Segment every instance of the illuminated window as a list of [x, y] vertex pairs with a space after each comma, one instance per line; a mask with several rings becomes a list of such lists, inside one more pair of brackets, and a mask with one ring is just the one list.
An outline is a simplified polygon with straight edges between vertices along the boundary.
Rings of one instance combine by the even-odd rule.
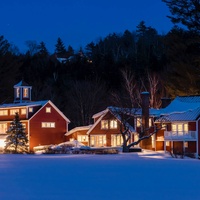
[[28, 88], [24, 88], [23, 91], [23, 97], [27, 98], [28, 96]]
[[21, 109], [21, 114], [24, 115], [26, 114], [26, 109], [24, 108], [25, 109]]
[[117, 127], [117, 120], [111, 120], [110, 123], [110, 128], [112, 129], [116, 129]]
[[24, 129], [26, 129], [26, 123], [22, 123]]
[[42, 128], [55, 128], [55, 122], [42, 122]]
[[149, 118], [149, 127], [153, 126], [152, 125], [152, 120], [153, 119]]
[[33, 112], [33, 108], [30, 107], [29, 110], [29, 112]]
[[51, 113], [51, 107], [46, 107], [46, 113]]
[[19, 113], [19, 109], [11, 109], [10, 111], [10, 115], [16, 115], [14, 114]]
[[123, 139], [121, 134], [112, 134], [111, 137], [111, 146], [121, 146], [123, 143]]
[[20, 88], [16, 88], [16, 97], [19, 98], [20, 96]]
[[8, 110], [0, 110], [0, 116], [4, 116], [8, 115]]
[[7, 128], [7, 124], [5, 123], [0, 123], [0, 134], [6, 134]]
[[91, 136], [90, 138], [90, 142], [91, 146], [97, 147], [101, 147], [106, 146], [106, 135], [94, 135], [96, 136]]
[[101, 123], [101, 129], [108, 129], [108, 120], [102, 120]]
[[170, 146], [170, 142], [168, 141], [166, 141], [166, 146], [170, 147], [168, 146]]
[[80, 142], [88, 142], [88, 135], [78, 135], [77, 140]]
[[142, 119], [140, 118], [136, 118], [136, 125], [137, 127], [141, 127], [142, 123]]

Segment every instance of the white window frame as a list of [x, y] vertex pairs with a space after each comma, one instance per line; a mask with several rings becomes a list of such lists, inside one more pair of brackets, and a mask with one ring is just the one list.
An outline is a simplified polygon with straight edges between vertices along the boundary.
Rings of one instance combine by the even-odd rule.
[[46, 113], [51, 113], [51, 107], [46, 107]]
[[0, 116], [7, 116], [8, 114], [8, 110], [0, 110]]
[[10, 115], [16, 115], [14, 114], [19, 113], [19, 109], [10, 109]]
[[44, 128], [55, 128], [55, 122], [41, 122], [41, 127]]
[[117, 121], [118, 120], [110, 120], [110, 129], [117, 129], [118, 126]]
[[109, 125], [108, 120], [101, 120], [101, 129], [107, 130], [109, 127], [108, 128]]

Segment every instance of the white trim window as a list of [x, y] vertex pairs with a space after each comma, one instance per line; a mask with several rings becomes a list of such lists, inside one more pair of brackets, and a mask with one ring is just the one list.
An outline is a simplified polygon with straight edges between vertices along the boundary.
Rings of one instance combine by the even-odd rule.
[[101, 120], [101, 129], [108, 129], [108, 120]]
[[110, 129], [117, 129], [117, 120], [110, 120]]
[[55, 122], [42, 122], [41, 125], [42, 128], [55, 128]]
[[0, 116], [7, 116], [8, 114], [8, 110], [0, 110]]
[[51, 107], [46, 107], [46, 113], [51, 113]]
[[26, 114], [26, 108], [22, 108], [24, 109], [21, 109], [21, 114], [24, 115]]
[[16, 115], [14, 114], [19, 113], [19, 109], [11, 109], [10, 111], [10, 115]]
[[78, 135], [77, 138], [78, 141], [81, 142], [88, 142], [88, 135]]

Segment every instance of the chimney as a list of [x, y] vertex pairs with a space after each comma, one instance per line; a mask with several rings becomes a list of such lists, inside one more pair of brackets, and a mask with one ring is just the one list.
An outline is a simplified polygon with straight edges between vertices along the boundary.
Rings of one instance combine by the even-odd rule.
[[[144, 135], [148, 135], [149, 133], [149, 105], [149, 92], [143, 92], [141, 93], [142, 105], [142, 127], [145, 132], [144, 131]], [[151, 137], [142, 141], [141, 142], [141, 147], [145, 149], [152, 149], [152, 144]]]
[[161, 98], [162, 105], [161, 106], [162, 108], [166, 108], [171, 102], [171, 98], [163, 97], [165, 98]]

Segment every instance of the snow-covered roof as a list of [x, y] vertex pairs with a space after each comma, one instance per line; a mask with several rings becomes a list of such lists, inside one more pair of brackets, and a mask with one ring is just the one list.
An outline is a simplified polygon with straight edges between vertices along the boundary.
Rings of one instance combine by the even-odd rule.
[[162, 109], [161, 114], [165, 114], [181, 112], [186, 112], [186, 111], [195, 109], [199, 107], [200, 107], [200, 96], [178, 96], [180, 97], [176, 97], [166, 108]]
[[76, 127], [72, 129], [68, 132], [64, 135], [66, 136], [70, 135], [77, 131], [89, 130], [92, 126], [93, 125], [87, 125], [89, 126], [84, 126]]
[[158, 122], [165, 122], [182, 121], [194, 121], [198, 119], [200, 115], [200, 107], [197, 108], [192, 110], [188, 110], [184, 112], [174, 112], [170, 114], [166, 114], [160, 117], [157, 121]]
[[156, 121], [158, 122], [162, 121], [163, 122], [182, 121], [194, 121], [198, 119], [200, 115], [200, 96], [180, 96], [178, 97], [177, 97], [165, 108], [160, 111], [161, 117]]
[[43, 106], [49, 101], [47, 100], [43, 100], [45, 101], [41, 101], [29, 102], [18, 103], [4, 104], [0, 105], [0, 110], [2, 108], [17, 107], [33, 106]]

